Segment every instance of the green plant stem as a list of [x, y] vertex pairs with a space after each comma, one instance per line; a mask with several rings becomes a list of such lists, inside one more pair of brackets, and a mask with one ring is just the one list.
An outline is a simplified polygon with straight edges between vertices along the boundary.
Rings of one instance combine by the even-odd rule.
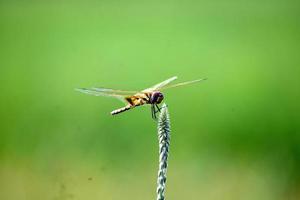
[[166, 104], [163, 104], [158, 120], [158, 129], [159, 149], [159, 166], [157, 184], [157, 200], [165, 200], [166, 175], [167, 171], [169, 150], [170, 140], [170, 123], [168, 109]]

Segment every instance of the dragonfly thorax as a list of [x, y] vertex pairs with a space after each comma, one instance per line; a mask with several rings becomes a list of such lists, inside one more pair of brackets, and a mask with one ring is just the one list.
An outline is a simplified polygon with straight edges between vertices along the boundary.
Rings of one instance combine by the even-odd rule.
[[160, 104], [164, 98], [163, 94], [161, 92], [157, 91], [156, 91], [152, 93], [150, 97], [150, 104]]

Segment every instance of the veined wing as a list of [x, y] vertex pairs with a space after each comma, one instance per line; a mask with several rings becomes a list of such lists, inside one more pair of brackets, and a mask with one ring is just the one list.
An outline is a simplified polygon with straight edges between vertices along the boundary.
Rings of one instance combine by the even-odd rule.
[[143, 92], [147, 92], [152, 91], [159, 90], [164, 87], [168, 85], [173, 81], [177, 79], [177, 76], [173, 76], [175, 77], [172, 77], [164, 81], [153, 86], [142, 91]]
[[189, 81], [184, 82], [171, 85], [168, 85], [164, 87], [160, 88], [160, 90], [161, 90], [177, 87], [187, 85], [200, 82], [208, 79], [205, 78], [204, 79], [200, 79]]
[[131, 96], [136, 93], [137, 93], [137, 91], [133, 91], [117, 90], [105, 88], [99, 88], [93, 87], [95, 88], [77, 88], [76, 90], [83, 93], [96, 96], [102, 96], [113, 97], [118, 99], [124, 102], [126, 102], [125, 97], [130, 96]]

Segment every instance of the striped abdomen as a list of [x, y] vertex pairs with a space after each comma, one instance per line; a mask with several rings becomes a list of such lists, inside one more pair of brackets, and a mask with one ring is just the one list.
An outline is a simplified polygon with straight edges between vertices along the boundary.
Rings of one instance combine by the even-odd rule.
[[111, 112], [112, 115], [115, 115], [123, 112], [128, 110], [132, 108], [132, 106], [131, 105], [127, 105], [127, 106], [120, 108]]

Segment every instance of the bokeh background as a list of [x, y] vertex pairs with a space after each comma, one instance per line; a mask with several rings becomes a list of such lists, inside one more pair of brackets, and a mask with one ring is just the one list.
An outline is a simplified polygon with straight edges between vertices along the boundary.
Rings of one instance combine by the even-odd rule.
[[165, 101], [169, 107], [172, 126], [172, 133], [166, 194], [167, 199], [246, 200], [273, 200], [300, 199], [300, 88], [300, 27], [299, 0], [256, 0], [146, 1], [25, 1], [1, 0], [0, 5], [0, 87], [1, 91], [0, 106], [0, 199], [5, 200], [132, 199], [155, 199], [158, 162], [158, 148], [156, 124], [151, 118], [150, 107], [141, 107], [112, 118], [109, 113], [123, 104], [117, 100], [90, 96], [76, 92], [73, 88], [97, 86], [131, 90], [142, 89], [175, 75], [182, 81], [200, 78], [209, 78], [204, 83], [165, 91]]

